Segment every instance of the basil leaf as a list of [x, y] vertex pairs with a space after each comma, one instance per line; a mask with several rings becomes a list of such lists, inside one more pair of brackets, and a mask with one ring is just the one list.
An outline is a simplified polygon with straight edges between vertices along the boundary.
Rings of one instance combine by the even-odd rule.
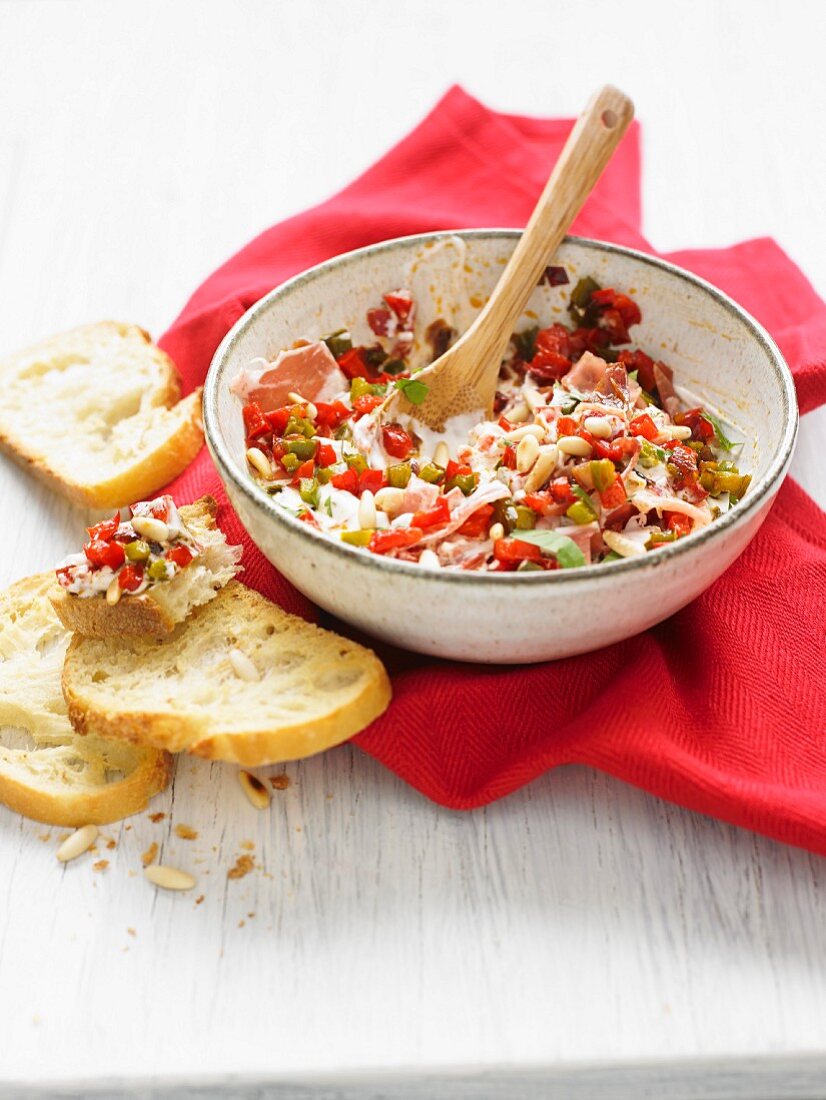
[[526, 542], [539, 546], [542, 552], [554, 556], [562, 568], [575, 568], [585, 565], [585, 559], [583, 553], [572, 539], [553, 530], [520, 530], [512, 536], [520, 542]]
[[412, 378], [396, 380], [394, 384], [396, 388], [402, 392], [409, 402], [415, 405], [421, 405], [426, 398], [428, 391], [427, 384]]

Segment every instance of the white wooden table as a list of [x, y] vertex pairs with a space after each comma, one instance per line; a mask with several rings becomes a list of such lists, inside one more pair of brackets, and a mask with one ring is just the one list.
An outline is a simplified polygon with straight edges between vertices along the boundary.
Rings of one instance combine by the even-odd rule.
[[[159, 824], [142, 815], [105, 832], [117, 840], [108, 872], [95, 874], [88, 860], [60, 868], [55, 859], [56, 833], [0, 809], [0, 1095], [12, 1096], [161, 1095], [247, 1097], [826, 1097], [826, 862], [676, 808], [584, 768], [561, 769], [486, 811], [458, 815], [431, 805], [361, 754], [346, 747], [287, 770], [293, 782], [262, 815], [245, 803], [232, 769], [182, 760], [174, 786], [151, 807], [169, 815]], [[8, 350], [62, 327], [112, 316], [162, 331], [201, 276], [260, 228], [327, 195], [363, 168], [420, 117], [452, 79], [506, 111], [573, 113], [601, 79], [612, 79], [633, 94], [645, 127], [645, 229], [659, 248], [724, 243], [772, 232], [826, 293], [824, 5], [817, 2], [570, 3], [425, 0], [272, 4], [12, 2], [0, 2], [0, 347]], [[83, 517], [4, 462], [0, 467], [0, 584], [49, 565], [75, 543]], [[165, 860], [195, 870], [203, 899], [157, 894], [139, 875], [140, 854], [155, 839]], [[826, 505], [825, 414], [805, 419], [794, 474]], [[236, 881], [225, 876], [245, 840], [254, 842], [258, 871]], [[197, 842], [174, 837], [179, 822], [199, 830]]]

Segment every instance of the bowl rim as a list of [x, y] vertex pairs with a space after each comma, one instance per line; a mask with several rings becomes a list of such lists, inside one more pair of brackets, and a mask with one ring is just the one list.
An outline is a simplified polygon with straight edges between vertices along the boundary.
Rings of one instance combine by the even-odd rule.
[[697, 550], [752, 517], [771, 501], [791, 463], [799, 425], [798, 408], [792, 373], [777, 345], [765, 328], [730, 296], [706, 280], [670, 262], [629, 247], [569, 234], [562, 241], [599, 252], [618, 254], [674, 275], [712, 297], [748, 329], [770, 360], [781, 388], [784, 425], [780, 443], [764, 474], [739, 505], [697, 532], [659, 549], [656, 554], [647, 554], [605, 563], [595, 563], [573, 569], [501, 573], [427, 568], [414, 563], [372, 554], [333, 539], [284, 511], [248, 474], [237, 467], [219, 427], [218, 394], [234, 348], [257, 319], [281, 299], [324, 272], [348, 267], [365, 257], [396, 249], [401, 245], [436, 243], [447, 238], [517, 240], [523, 231], [506, 228], [441, 230], [392, 238], [337, 255], [302, 272], [275, 287], [251, 307], [233, 325], [215, 351], [204, 383], [203, 404], [206, 443], [220, 476], [270, 517], [324, 552], [343, 556], [355, 568], [362, 566], [392, 575], [455, 584], [533, 585], [585, 583], [598, 577], [611, 577], [637, 570], [659, 568]]

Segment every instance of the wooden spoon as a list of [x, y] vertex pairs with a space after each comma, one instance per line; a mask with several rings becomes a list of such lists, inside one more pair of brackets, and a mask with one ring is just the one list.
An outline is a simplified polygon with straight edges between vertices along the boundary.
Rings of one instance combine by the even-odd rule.
[[451, 417], [478, 412], [478, 420], [491, 417], [501, 362], [516, 325], [532, 293], [568, 229], [590, 193], [635, 114], [631, 99], [609, 84], [596, 93], [576, 123], [522, 235], [489, 300], [467, 332], [439, 358], [414, 376], [429, 387], [423, 403], [413, 406], [399, 389], [393, 389], [377, 413], [377, 420], [387, 422], [401, 418], [417, 421], [441, 433]]

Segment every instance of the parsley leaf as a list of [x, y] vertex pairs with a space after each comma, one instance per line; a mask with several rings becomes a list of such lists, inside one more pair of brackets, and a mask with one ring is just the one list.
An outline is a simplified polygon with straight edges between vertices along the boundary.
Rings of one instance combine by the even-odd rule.
[[708, 411], [704, 409], [702, 414], [704, 418], [708, 420], [714, 428], [716, 439], [719, 445], [723, 450], [730, 451], [739, 445], [728, 438], [725, 433], [719, 419]]
[[532, 530], [526, 531], [520, 530], [512, 536], [520, 541], [538, 545], [542, 552], [554, 556], [562, 568], [575, 568], [585, 565], [585, 559], [583, 553], [572, 539], [553, 530]]
[[412, 378], [406, 379], [397, 379], [394, 383], [395, 387], [402, 392], [409, 402], [415, 405], [421, 405], [426, 398], [428, 391], [428, 386], [422, 382]]

